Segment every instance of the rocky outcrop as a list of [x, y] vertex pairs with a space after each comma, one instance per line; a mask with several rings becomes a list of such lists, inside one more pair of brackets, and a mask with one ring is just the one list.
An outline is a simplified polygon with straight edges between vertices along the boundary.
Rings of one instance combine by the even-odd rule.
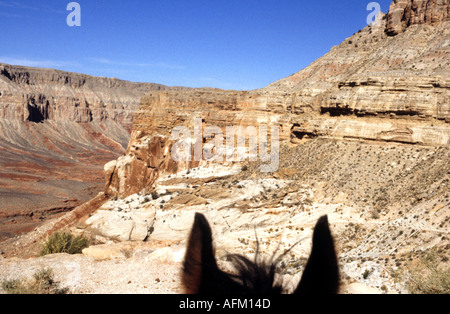
[[[300, 143], [305, 140], [318, 137], [415, 144], [430, 146], [448, 146], [450, 142], [450, 126], [443, 121], [403, 115], [399, 113], [386, 112], [369, 115], [351, 111], [344, 107], [341, 112], [334, 110], [320, 114], [308, 113], [298, 114], [286, 112], [286, 108], [292, 108], [295, 100], [280, 93], [261, 96], [255, 92], [197, 91], [193, 90], [189, 93], [163, 92], [154, 92], [143, 97], [141, 107], [136, 113], [134, 121], [134, 129], [125, 155], [105, 166], [106, 185], [104, 190], [108, 195], [125, 196], [142, 191], [147, 192], [153, 190], [153, 184], [161, 173], [174, 173], [201, 165], [203, 160], [194, 161], [194, 152], [189, 162], [174, 160], [170, 150], [176, 141], [170, 137], [175, 127], [184, 126], [190, 129], [192, 142], [204, 144], [211, 140], [205, 134], [206, 127], [217, 126], [226, 139], [227, 127], [242, 127], [245, 132], [246, 127], [273, 126], [279, 128], [279, 140]], [[200, 119], [202, 127], [199, 139], [194, 138], [195, 118]], [[267, 140], [271, 139], [270, 134]]]
[[[435, 248], [440, 260], [448, 266], [448, 218], [450, 210], [448, 195], [449, 161], [448, 147], [428, 147], [379, 142], [346, 141], [320, 138], [298, 145], [286, 145], [281, 149], [280, 170], [272, 174], [262, 174], [257, 165], [250, 163], [228, 167], [213, 163], [174, 174], [162, 174], [154, 184], [155, 190], [151, 193], [140, 192], [122, 199], [118, 198], [104, 203], [98, 210], [77, 226], [79, 231], [117, 241], [146, 241], [150, 243], [179, 243], [185, 248], [195, 213], [203, 213], [210, 221], [218, 260], [223, 260], [226, 254], [239, 252], [251, 257], [258, 245], [263, 256], [290, 250], [280, 267], [282, 273], [298, 274], [304, 267], [310, 246], [313, 225], [321, 215], [328, 215], [337, 248], [344, 282], [348, 277], [382, 291], [405, 292], [400, 285], [396, 285], [391, 275], [392, 267], [404, 269], [431, 248]], [[107, 257], [112, 253], [106, 248]]]
[[424, 24], [435, 25], [442, 21], [450, 20], [450, 1], [446, 0], [394, 0], [391, 5], [387, 17], [386, 33], [390, 36], [394, 36], [405, 31], [405, 29], [413, 25]]
[[293, 109], [295, 113], [309, 112], [326, 113], [337, 116], [369, 116], [394, 115], [406, 118], [431, 118], [449, 122], [450, 105], [449, 96], [449, 85], [448, 36], [450, 36], [450, 20], [443, 20], [436, 24], [412, 24], [404, 32], [392, 38], [385, 33], [390, 12], [380, 19], [380, 26], [369, 26], [359, 31], [339, 45], [332, 48], [330, 52], [303, 70], [276, 82], [261, 90], [263, 92], [284, 92], [295, 96], [296, 102]]
[[[126, 155], [107, 167], [106, 192], [115, 195], [127, 196], [143, 189], [150, 189], [160, 172], [174, 172], [194, 166], [187, 163], [177, 163], [170, 159], [170, 148], [173, 143], [169, 139], [175, 126], [184, 126], [190, 129], [193, 142], [207, 144], [210, 137], [193, 138], [195, 119], [201, 119], [203, 132], [208, 126], [218, 126], [224, 135], [228, 126], [245, 127], [274, 126], [278, 128], [280, 140], [297, 143], [310, 138], [323, 137], [416, 144], [428, 146], [448, 146], [450, 142], [450, 92], [448, 42], [450, 34], [450, 22], [447, 15], [448, 1], [405, 1], [393, 1], [388, 14], [381, 14], [377, 17], [378, 23], [359, 31], [305, 69], [259, 90], [247, 91], [232, 91], [195, 89], [187, 91], [152, 91], [142, 98], [140, 108], [136, 111], [131, 138]], [[405, 22], [402, 32], [393, 33], [399, 10], [403, 10], [401, 23]]]
[[[193, 131], [199, 122], [198, 136], [192, 131], [190, 137], [195, 148], [196, 143], [202, 146], [208, 139], [206, 128], [212, 126], [220, 128], [223, 132], [223, 141], [225, 145], [227, 128], [248, 127], [270, 126], [278, 120], [282, 121], [284, 116], [267, 110], [267, 99], [256, 98], [249, 92], [228, 91], [209, 89], [194, 89], [182, 92], [172, 91], [151, 92], [142, 98], [139, 110], [135, 112], [133, 129], [126, 155], [121, 157], [105, 166], [106, 178], [106, 193], [112, 195], [128, 195], [138, 192], [145, 187], [151, 190], [154, 182], [162, 172], [172, 173], [198, 166], [202, 163], [203, 158], [196, 159], [193, 152], [190, 161], [174, 161], [171, 149], [178, 139], [171, 138], [172, 132], [175, 127], [186, 127]], [[289, 129], [284, 129], [279, 136], [284, 139], [289, 139]], [[284, 98], [278, 99], [284, 103]]]

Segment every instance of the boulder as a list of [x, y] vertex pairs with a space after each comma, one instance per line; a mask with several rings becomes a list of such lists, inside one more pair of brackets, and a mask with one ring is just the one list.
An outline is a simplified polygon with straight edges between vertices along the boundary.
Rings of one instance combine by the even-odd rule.
[[141, 208], [132, 212], [122, 212], [118, 210], [99, 210], [88, 219], [85, 222], [87, 230], [95, 234], [99, 234], [104, 237], [121, 241], [142, 241], [146, 240], [152, 231], [152, 227], [154, 223], [155, 213], [155, 208]]

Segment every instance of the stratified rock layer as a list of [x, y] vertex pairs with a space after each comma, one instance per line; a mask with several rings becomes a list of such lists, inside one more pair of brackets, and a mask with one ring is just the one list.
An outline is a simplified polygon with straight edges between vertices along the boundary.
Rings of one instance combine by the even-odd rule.
[[391, 36], [394, 36], [405, 31], [405, 29], [412, 25], [419, 24], [435, 25], [442, 21], [450, 20], [450, 1], [446, 0], [394, 0], [391, 4], [387, 18], [386, 33]]
[[[142, 98], [140, 108], [135, 114], [132, 134], [126, 155], [107, 167], [106, 193], [126, 196], [145, 188], [150, 188], [161, 171], [175, 172], [190, 167], [188, 163], [174, 163], [170, 155], [170, 148], [173, 143], [169, 139], [175, 126], [188, 126], [193, 134], [194, 118], [202, 120], [202, 130], [209, 126], [218, 126], [225, 135], [227, 126], [274, 126], [279, 128], [280, 139], [297, 143], [310, 138], [323, 137], [416, 144], [428, 146], [450, 146], [450, 51], [449, 47], [450, 23], [448, 17], [449, 1], [394, 1], [388, 14], [379, 14], [376, 23], [359, 31], [303, 70], [262, 89], [250, 91], [198, 90], [178, 91], [152, 91]], [[401, 9], [403, 14], [399, 22], [396, 17]], [[208, 138], [200, 138], [201, 143], [207, 142]], [[402, 31], [393, 31], [401, 25]], [[153, 145], [160, 146], [156, 151]]]
[[[450, 53], [449, 45], [450, 23], [448, 18], [439, 19], [432, 23], [411, 22], [401, 31], [392, 36], [391, 28], [395, 28], [398, 23], [392, 21], [399, 4], [395, 0], [388, 14], [378, 17], [378, 25], [369, 26], [359, 31], [339, 45], [332, 48], [330, 52], [303, 70], [270, 85], [262, 91], [283, 91], [295, 96], [297, 100], [293, 109], [294, 113], [311, 112], [328, 113], [333, 116], [355, 115], [360, 116], [386, 116], [393, 115], [416, 119], [428, 117], [449, 122], [450, 114], [449, 87]], [[422, 14], [426, 15], [436, 11], [436, 6], [429, 6]], [[450, 7], [447, 0], [440, 5], [446, 12]], [[418, 1], [403, 1], [413, 6]]]
[[13, 119], [19, 119], [23, 121], [41, 122], [45, 120], [52, 120], [56, 121], [65, 119], [75, 122], [85, 123], [90, 122], [101, 122], [109, 120], [118, 122], [131, 131], [132, 115], [139, 105], [139, 100], [142, 95], [152, 90], [165, 89], [166, 86], [150, 83], [134, 83], [112, 78], [98, 77], [49, 69], [44, 69], [0, 64], [0, 118]]
[[58, 213], [70, 210], [93, 197], [102, 190], [103, 172], [103, 165], [124, 153], [129, 140], [133, 114], [138, 107], [141, 96], [152, 90], [167, 89], [165, 86], [151, 83], [134, 83], [120, 80], [54, 70], [0, 64], [0, 199], [0, 240], [32, 229], [51, 213]]

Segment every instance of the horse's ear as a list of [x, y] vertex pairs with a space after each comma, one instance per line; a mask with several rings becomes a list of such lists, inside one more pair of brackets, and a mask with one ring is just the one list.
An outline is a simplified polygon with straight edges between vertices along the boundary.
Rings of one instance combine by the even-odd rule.
[[196, 213], [191, 233], [189, 238], [183, 267], [182, 280], [186, 293], [190, 294], [205, 293], [205, 286], [208, 286], [208, 280], [212, 272], [213, 273], [219, 271], [217, 265], [214, 255], [214, 251], [212, 241], [212, 235], [210, 226], [204, 215]]
[[339, 267], [334, 245], [334, 241], [329, 226], [327, 216], [323, 216], [318, 221], [314, 229], [312, 245], [312, 250], [298, 287], [294, 293], [299, 294], [336, 294], [339, 289]]

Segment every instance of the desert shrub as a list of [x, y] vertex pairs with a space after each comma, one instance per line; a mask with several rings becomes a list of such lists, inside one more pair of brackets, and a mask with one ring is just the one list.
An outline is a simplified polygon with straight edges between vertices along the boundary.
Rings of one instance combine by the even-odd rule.
[[33, 276], [32, 280], [28, 281], [20, 279], [6, 280], [2, 282], [2, 289], [8, 294], [65, 294], [69, 293], [69, 288], [60, 288], [58, 283], [53, 278], [53, 271], [49, 268], [38, 270]]
[[68, 232], [56, 232], [49, 237], [48, 238], [43, 245], [40, 256], [51, 254], [61, 253], [76, 254], [81, 254], [83, 249], [89, 246], [89, 239], [83, 236], [75, 236]]
[[161, 196], [155, 191], [154, 190], [151, 194], [152, 199], [155, 200], [159, 198]]
[[436, 250], [432, 250], [422, 258], [417, 265], [408, 265], [408, 278], [406, 282], [406, 289], [412, 294], [450, 294], [450, 267], [441, 267], [440, 268]]
[[8, 294], [27, 294], [27, 289], [23, 282], [22, 281], [17, 279], [12, 279], [14, 280], [6, 280], [2, 282], [2, 289]]
[[143, 200], [142, 204], [150, 202], [152, 200], [147, 196], [145, 196]]
[[373, 270], [370, 270], [366, 269], [363, 274], [364, 275], [362, 275], [364, 279], [367, 279], [373, 272]]
[[379, 219], [380, 217], [379, 212], [380, 211], [376, 209], [372, 209], [370, 213], [372, 219]]

